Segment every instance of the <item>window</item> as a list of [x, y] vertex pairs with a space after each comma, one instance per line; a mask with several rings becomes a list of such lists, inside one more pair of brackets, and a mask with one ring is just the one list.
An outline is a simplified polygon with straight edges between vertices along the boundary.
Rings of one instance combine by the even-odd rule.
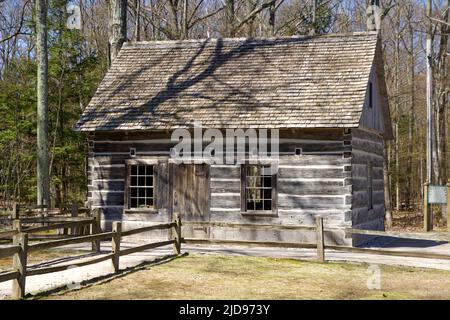
[[126, 201], [126, 207], [129, 209], [148, 209], [153, 208], [154, 204], [154, 165], [138, 164], [129, 164], [128, 169]]
[[368, 87], [369, 95], [369, 109], [372, 109], [373, 107], [373, 86], [372, 82], [369, 82], [369, 89]]
[[368, 201], [368, 205], [369, 209], [373, 209], [373, 171], [372, 164], [370, 161], [367, 165], [367, 183]]
[[272, 212], [276, 206], [276, 175], [272, 175], [270, 165], [259, 165], [247, 164], [242, 166], [242, 171], [241, 175], [242, 183], [242, 193], [241, 195], [242, 199], [241, 204], [243, 212], [259, 212], [268, 211]]

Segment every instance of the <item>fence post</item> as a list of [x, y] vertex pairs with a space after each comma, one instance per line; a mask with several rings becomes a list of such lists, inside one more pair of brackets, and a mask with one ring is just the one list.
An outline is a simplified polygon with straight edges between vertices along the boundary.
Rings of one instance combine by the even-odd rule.
[[[101, 209], [97, 209], [93, 212], [95, 212], [93, 215], [94, 220], [92, 221], [91, 228], [91, 234], [97, 234], [102, 232], [101, 227]], [[96, 252], [100, 252], [101, 248], [101, 245], [100, 240], [94, 240], [96, 241], [92, 241], [92, 251]]]
[[25, 296], [26, 269], [27, 263], [28, 236], [28, 234], [24, 233], [20, 233], [15, 235], [13, 239], [13, 244], [21, 246], [19, 253], [14, 254], [13, 259], [13, 270], [19, 272], [19, 277], [13, 280], [12, 289], [12, 295], [14, 299], [23, 299]]
[[12, 226], [13, 230], [15, 230], [19, 233], [23, 232], [22, 231], [21, 219], [20, 221], [20, 219], [16, 219], [12, 221]]
[[176, 213], [175, 221], [173, 222], [177, 225], [174, 226], [175, 233], [174, 254], [180, 255], [181, 253], [181, 217], [180, 213]]
[[425, 232], [428, 232], [433, 230], [433, 226], [431, 208], [430, 204], [428, 203], [429, 201], [428, 196], [429, 182], [425, 182], [423, 186], [423, 206], [424, 224], [424, 228]]
[[114, 234], [112, 238], [112, 244], [111, 242], [112, 248], [112, 253], [115, 255], [112, 257], [112, 261], [113, 267], [115, 272], [118, 272], [120, 268], [119, 266], [120, 250], [121, 235], [122, 229], [122, 223], [118, 221], [114, 221], [113, 223], [113, 227], [112, 232], [113, 230]]
[[20, 217], [20, 207], [18, 203], [14, 203], [13, 205], [12, 218], [14, 220], [19, 219]]
[[[71, 217], [74, 218], [78, 216], [78, 204], [75, 202], [73, 202], [71, 208]], [[79, 234], [78, 229], [77, 227], [72, 227], [70, 230], [71, 235], [73, 235], [75, 236]]]
[[316, 217], [316, 226], [317, 246], [317, 257], [318, 261], [323, 262], [325, 261], [325, 254], [324, 241], [323, 222], [323, 218], [321, 217]]

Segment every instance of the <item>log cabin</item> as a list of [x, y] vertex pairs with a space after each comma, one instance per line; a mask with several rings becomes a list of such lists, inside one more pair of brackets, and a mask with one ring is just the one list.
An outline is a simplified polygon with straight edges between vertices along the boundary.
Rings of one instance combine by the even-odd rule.
[[[295, 224], [315, 224], [315, 216], [322, 216], [326, 227], [384, 230], [384, 182], [383, 169], [385, 140], [393, 138], [384, 72], [381, 43], [377, 32], [355, 33], [289, 37], [216, 39], [125, 43], [76, 125], [76, 130], [85, 133], [88, 141], [88, 200], [92, 208], [102, 208], [105, 227], [115, 220], [122, 220], [125, 229], [173, 219], [174, 212], [180, 212], [182, 220], [209, 222], [199, 227], [185, 225], [183, 232], [186, 237], [290, 242], [309, 241], [315, 236], [306, 232], [261, 228], [226, 228], [210, 222], [225, 222], [284, 225]], [[178, 141], [172, 137], [175, 130], [183, 130], [193, 133], [195, 145], [195, 123], [201, 123], [200, 136], [209, 128], [225, 135], [230, 130], [266, 130], [271, 132], [266, 141], [276, 140], [277, 146], [270, 149], [270, 161], [276, 162], [277, 172], [266, 173], [267, 159], [246, 144], [243, 161], [220, 163], [202, 153], [190, 154], [180, 163], [171, 158]], [[326, 234], [326, 241], [335, 244], [358, 245], [358, 241], [340, 231]], [[211, 142], [211, 138], [200, 141], [202, 146]]]

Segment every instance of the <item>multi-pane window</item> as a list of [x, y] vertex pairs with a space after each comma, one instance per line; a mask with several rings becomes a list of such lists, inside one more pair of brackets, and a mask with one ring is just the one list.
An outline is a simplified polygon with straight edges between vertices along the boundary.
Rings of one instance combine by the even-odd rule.
[[270, 166], [260, 165], [254, 165], [246, 164], [243, 169], [245, 172], [242, 177], [245, 181], [243, 188], [245, 184], [244, 194], [243, 194], [245, 201], [243, 211], [272, 211], [274, 206], [274, 195], [275, 176], [272, 175]]
[[154, 204], [154, 165], [142, 165], [130, 165], [129, 170], [129, 184], [128, 186], [129, 190], [128, 195], [129, 197], [128, 206], [130, 209], [135, 208], [152, 208]]

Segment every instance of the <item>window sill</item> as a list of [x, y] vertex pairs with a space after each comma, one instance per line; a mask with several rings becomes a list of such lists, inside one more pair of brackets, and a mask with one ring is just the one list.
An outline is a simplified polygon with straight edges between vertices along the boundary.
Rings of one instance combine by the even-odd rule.
[[135, 209], [124, 209], [124, 214], [157, 214], [159, 213], [157, 209], [152, 208], [144, 209], [137, 208]]
[[244, 212], [241, 212], [241, 215], [245, 217], [278, 217], [278, 216], [277, 212], [271, 211], [248, 211]]

